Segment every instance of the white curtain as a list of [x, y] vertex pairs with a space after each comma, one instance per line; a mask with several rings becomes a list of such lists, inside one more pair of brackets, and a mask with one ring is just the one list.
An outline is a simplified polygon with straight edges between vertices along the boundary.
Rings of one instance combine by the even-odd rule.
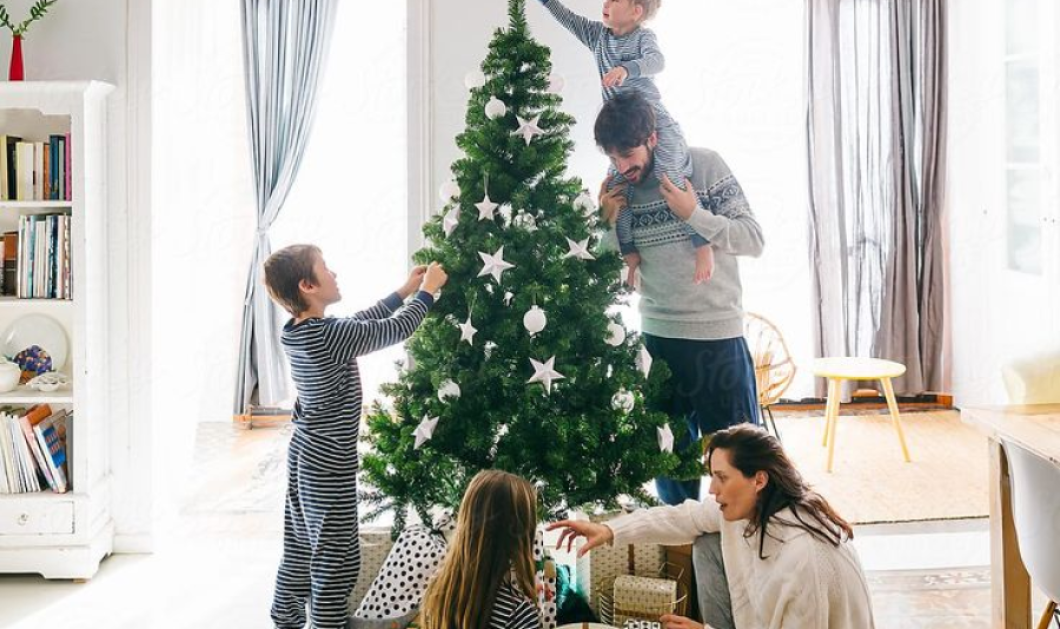
[[268, 232], [283, 207], [299, 169], [316, 111], [317, 96], [333, 30], [337, 0], [243, 0], [243, 31], [247, 105], [257, 216], [257, 228], [251, 265], [247, 282], [234, 413], [243, 413], [249, 404], [273, 405], [288, 398], [288, 379], [279, 339], [281, 314], [261, 284], [262, 265], [272, 252]]

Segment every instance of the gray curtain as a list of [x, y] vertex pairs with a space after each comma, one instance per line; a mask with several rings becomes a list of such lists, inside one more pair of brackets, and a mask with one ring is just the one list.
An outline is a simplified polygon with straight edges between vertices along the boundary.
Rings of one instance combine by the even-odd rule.
[[[906, 376], [894, 381], [896, 391], [909, 394], [942, 389], [944, 303], [941, 216], [944, 202], [946, 77], [945, 0], [806, 0], [809, 211], [815, 326], [815, 350], [818, 356], [853, 356], [885, 358], [906, 364]], [[818, 393], [824, 395], [823, 382], [818, 382]]]
[[263, 263], [271, 253], [268, 231], [280, 212], [296, 178], [314, 118], [318, 92], [333, 29], [337, 0], [242, 0], [244, 56], [249, 130], [257, 216], [257, 229], [245, 296], [242, 334], [234, 411], [242, 414], [249, 404], [275, 405], [288, 397], [288, 380], [280, 342], [281, 312], [271, 301], [261, 281]]

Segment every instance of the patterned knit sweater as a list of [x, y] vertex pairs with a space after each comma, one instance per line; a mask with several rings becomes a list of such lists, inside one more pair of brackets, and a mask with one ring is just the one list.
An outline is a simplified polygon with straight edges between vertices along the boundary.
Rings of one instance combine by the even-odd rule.
[[745, 538], [746, 520], [731, 522], [724, 519], [712, 496], [701, 502], [688, 500], [683, 505], [642, 510], [606, 523], [614, 532], [614, 544], [649, 542], [670, 545], [690, 544], [702, 534], [720, 532], [724, 567], [729, 586], [736, 629], [872, 629], [874, 625], [868, 586], [858, 555], [851, 542], [844, 542], [837, 547], [817, 539], [803, 529], [782, 524], [796, 521], [789, 508], [775, 514], [767, 531], [763, 560], [759, 558], [759, 533]]
[[[641, 256], [640, 275], [640, 307], [643, 331], [658, 337], [715, 341], [743, 336], [742, 288], [737, 256], [760, 256], [764, 246], [763, 235], [739, 184], [719, 154], [706, 149], [690, 148], [693, 170], [692, 183], [701, 204], [685, 222], [710, 242], [715, 254], [715, 270], [711, 281], [698, 285], [694, 283], [695, 257], [693, 246], [681, 226], [681, 219], [668, 209], [656, 179], [650, 174], [633, 189], [630, 208], [633, 214], [633, 240]], [[605, 249], [617, 249], [616, 230], [612, 229], [602, 239], [601, 246]]]

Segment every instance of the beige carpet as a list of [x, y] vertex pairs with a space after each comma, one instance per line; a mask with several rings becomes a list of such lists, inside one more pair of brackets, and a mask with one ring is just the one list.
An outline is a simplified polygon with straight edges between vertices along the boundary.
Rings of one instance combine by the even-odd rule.
[[986, 438], [974, 429], [962, 423], [958, 411], [903, 412], [902, 421], [912, 462], [903, 461], [897, 436], [890, 423], [889, 415], [844, 415], [839, 418], [833, 473], [825, 472], [827, 449], [821, 445], [824, 427], [824, 417], [776, 416], [784, 446], [809, 483], [827, 499], [846, 520], [860, 524], [966, 518], [988, 516], [988, 474]]

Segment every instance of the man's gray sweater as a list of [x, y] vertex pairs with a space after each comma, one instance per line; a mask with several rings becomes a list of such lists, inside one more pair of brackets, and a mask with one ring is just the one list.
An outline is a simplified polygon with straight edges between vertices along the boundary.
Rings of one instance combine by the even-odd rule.
[[[742, 290], [737, 256], [760, 256], [764, 245], [762, 231], [753, 214], [739, 184], [719, 154], [706, 149], [690, 148], [694, 172], [692, 180], [700, 205], [686, 222], [711, 243], [715, 254], [714, 276], [707, 283], [694, 284], [695, 254], [691, 241], [680, 227], [681, 219], [668, 209], [655, 178], [649, 173], [642, 183], [633, 188], [630, 209], [633, 213], [633, 238], [642, 260], [639, 268], [642, 324], [643, 332], [659, 337], [702, 340], [717, 340], [743, 336]], [[617, 238], [613, 228], [604, 235], [601, 245], [604, 249], [616, 249]]]

